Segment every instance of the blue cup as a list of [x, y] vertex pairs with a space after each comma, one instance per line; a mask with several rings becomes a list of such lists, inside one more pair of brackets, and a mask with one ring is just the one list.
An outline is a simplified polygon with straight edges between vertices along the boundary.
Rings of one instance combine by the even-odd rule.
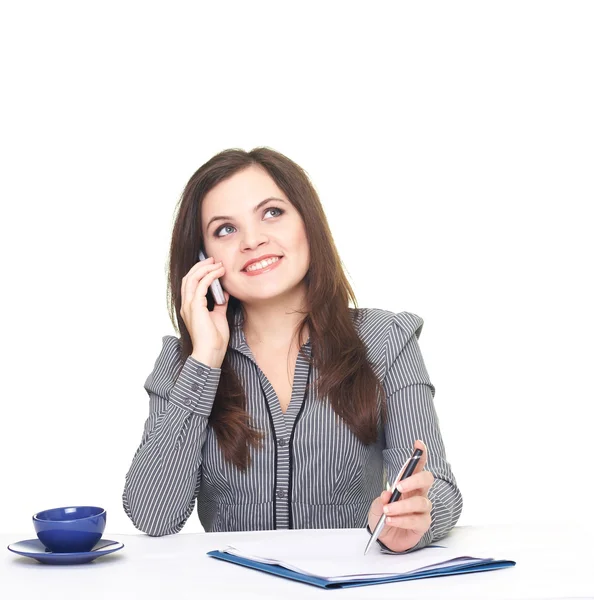
[[37, 536], [47, 549], [52, 552], [61, 553], [86, 552], [91, 550], [102, 537], [106, 524], [106, 512], [103, 508], [91, 506], [74, 506], [49, 509], [33, 515], [32, 519]]

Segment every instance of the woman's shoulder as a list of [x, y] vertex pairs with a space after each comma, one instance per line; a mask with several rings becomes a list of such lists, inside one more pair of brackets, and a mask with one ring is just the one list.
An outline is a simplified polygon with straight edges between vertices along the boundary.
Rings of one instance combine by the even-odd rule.
[[391, 353], [398, 353], [414, 335], [418, 339], [422, 329], [424, 321], [419, 315], [408, 311], [404, 311], [396, 313], [387, 309], [377, 308], [350, 308], [351, 313], [359, 336], [368, 348], [371, 358], [379, 360], [389, 348]]
[[419, 338], [424, 322], [424, 320], [418, 315], [408, 311], [404, 311], [396, 313], [387, 309], [377, 308], [350, 308], [355, 323], [359, 332], [369, 332], [373, 335], [380, 335], [390, 329], [394, 330], [397, 329], [410, 337], [413, 333]]

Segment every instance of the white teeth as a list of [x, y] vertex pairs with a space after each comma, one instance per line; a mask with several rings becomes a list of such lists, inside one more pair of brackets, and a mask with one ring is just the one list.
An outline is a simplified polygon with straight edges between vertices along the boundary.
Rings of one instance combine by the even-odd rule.
[[245, 271], [254, 271], [265, 267], [281, 259], [278, 257], [274, 257], [257, 263], [253, 263], [245, 269], [247, 270]]

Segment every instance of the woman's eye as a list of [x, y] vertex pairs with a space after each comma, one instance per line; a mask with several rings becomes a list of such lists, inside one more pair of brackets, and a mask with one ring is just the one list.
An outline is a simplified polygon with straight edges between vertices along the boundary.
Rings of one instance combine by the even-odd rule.
[[[266, 209], [265, 208], [264, 214], [272, 210], [274, 210], [278, 211], [278, 214], [273, 216], [279, 216], [281, 215], [286, 211], [282, 209], [277, 207], [270, 207]], [[214, 234], [217, 237], [226, 237], [224, 236], [219, 235], [220, 232], [227, 228], [233, 228], [233, 226], [226, 224], [216, 230]]]

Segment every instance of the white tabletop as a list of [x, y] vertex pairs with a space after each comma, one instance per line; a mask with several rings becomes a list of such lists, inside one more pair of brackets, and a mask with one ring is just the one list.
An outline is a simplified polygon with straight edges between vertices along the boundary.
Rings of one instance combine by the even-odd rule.
[[[469, 554], [481, 547], [493, 558], [517, 561], [515, 566], [499, 570], [399, 582], [337, 590], [326, 590], [275, 576], [208, 557], [205, 552], [222, 548], [228, 544], [240, 546], [241, 540], [283, 538], [290, 544], [294, 530], [279, 531], [179, 534], [155, 538], [143, 534], [128, 535], [105, 532], [103, 538], [124, 542], [123, 550], [99, 558], [86, 565], [64, 566], [43, 565], [32, 559], [19, 556], [7, 550], [7, 545], [20, 540], [36, 538], [34, 532], [18, 534], [0, 534], [0, 543], [4, 548], [0, 565], [0, 597], [5, 598], [81, 599], [132, 598], [170, 598], [174, 600], [234, 597], [238, 600], [261, 598], [300, 598], [338, 596], [347, 598], [435, 598], [478, 599], [482, 598], [529, 599], [594, 598], [594, 551], [592, 547], [592, 529], [563, 525], [530, 525], [456, 527], [449, 535], [468, 543]], [[325, 532], [312, 529], [312, 540]]]

